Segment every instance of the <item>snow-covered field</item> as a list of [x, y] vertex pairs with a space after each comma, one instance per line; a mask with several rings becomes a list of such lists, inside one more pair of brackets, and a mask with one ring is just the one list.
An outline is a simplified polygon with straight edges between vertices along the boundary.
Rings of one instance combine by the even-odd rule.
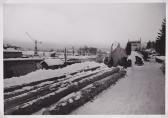
[[30, 73], [24, 76], [16, 77], [14, 77], [7, 79], [4, 80], [4, 85], [5, 89], [7, 87], [18, 85], [19, 85], [32, 82], [37, 81], [38, 81], [51, 78], [60, 76], [71, 73], [76, 72], [82, 69], [92, 68], [94, 67], [101, 66], [105, 66], [104, 64], [100, 64], [95, 62], [85, 62], [81, 63], [73, 64], [64, 68], [53, 70], [43, 70], [41, 69]]
[[86, 115], [95, 114], [105, 114], [103, 115], [110, 114], [164, 114], [165, 108], [165, 79], [164, 75], [161, 71], [160, 68], [160, 64], [153, 62], [145, 63], [145, 65], [143, 66], [135, 66], [132, 68], [128, 68], [127, 72], [127, 76], [125, 79], [121, 79], [116, 85], [112, 86], [111, 87], [100, 94], [91, 102], [89, 102], [71, 113], [71, 115], [77, 114], [82, 115], [82, 114]]

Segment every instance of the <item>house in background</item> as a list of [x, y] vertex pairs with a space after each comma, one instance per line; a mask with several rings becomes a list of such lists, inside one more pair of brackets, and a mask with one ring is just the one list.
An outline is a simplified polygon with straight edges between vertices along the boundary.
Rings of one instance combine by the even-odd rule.
[[131, 50], [133, 51], [137, 50], [141, 50], [141, 39], [137, 41], [129, 41], [131, 45]]
[[16, 50], [12, 48], [6, 48], [8, 49], [4, 49], [3, 52], [3, 58], [21, 58], [22, 56], [22, 52], [20, 50]]

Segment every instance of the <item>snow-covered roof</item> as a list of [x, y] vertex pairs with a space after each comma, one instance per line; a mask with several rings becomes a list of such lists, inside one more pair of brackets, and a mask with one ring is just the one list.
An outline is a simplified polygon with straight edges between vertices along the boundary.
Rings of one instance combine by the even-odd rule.
[[17, 50], [13, 48], [6, 48], [8, 49], [4, 49], [3, 52], [21, 52], [21, 50]]
[[60, 59], [45, 59], [44, 62], [49, 66], [58, 65], [60, 65], [65, 64], [63, 63], [65, 62]]
[[7, 61], [17, 61], [26, 60], [24, 61], [29, 60], [43, 60], [43, 58], [35, 57], [31, 57], [33, 58], [6, 58], [2, 60]]

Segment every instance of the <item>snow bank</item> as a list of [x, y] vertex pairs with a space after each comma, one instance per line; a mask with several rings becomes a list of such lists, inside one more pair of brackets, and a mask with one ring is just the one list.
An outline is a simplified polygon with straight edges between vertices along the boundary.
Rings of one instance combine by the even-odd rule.
[[24, 76], [17, 77], [13, 77], [9, 79], [5, 79], [4, 81], [4, 85], [5, 89], [7, 87], [18, 85], [19, 85], [32, 82], [37, 81], [44, 80], [50, 78], [61, 76], [65, 74], [67, 75], [67, 74], [71, 73], [76, 72], [83, 69], [92, 68], [99, 66], [104, 66], [106, 65], [94, 62], [82, 62], [84, 63], [79, 63], [73, 64], [64, 68], [55, 70], [43, 70], [41, 69], [30, 73]]
[[157, 59], [164, 61], [165, 60], [165, 56], [156, 56]]
[[132, 65], [135, 65], [136, 60], [136, 56], [140, 57], [144, 62], [143, 57], [143, 56], [137, 52], [135, 51], [131, 51], [131, 55], [128, 56], [128, 59], [132, 60]]

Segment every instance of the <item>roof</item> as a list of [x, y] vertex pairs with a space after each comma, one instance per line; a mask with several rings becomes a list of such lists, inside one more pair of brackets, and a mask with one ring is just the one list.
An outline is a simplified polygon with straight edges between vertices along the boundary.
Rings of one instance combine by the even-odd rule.
[[59, 65], [63, 65], [64, 63], [65, 62], [60, 59], [53, 59], [49, 58], [51, 59], [45, 59], [44, 62], [49, 66]]
[[128, 41], [131, 43], [141, 43], [141, 41]]
[[44, 59], [40, 58], [36, 57], [38, 58], [33, 57], [35, 58], [6, 58], [2, 60], [7, 61], [28, 61], [41, 60], [42, 61]]

